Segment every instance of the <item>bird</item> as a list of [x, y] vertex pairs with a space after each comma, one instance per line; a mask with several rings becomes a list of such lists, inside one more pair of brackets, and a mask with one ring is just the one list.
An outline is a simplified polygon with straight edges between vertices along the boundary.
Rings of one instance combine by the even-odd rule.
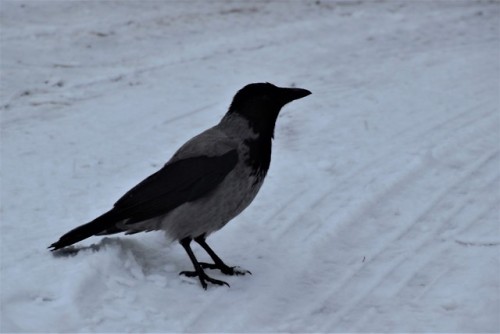
[[[185, 250], [195, 270], [179, 272], [180, 275], [198, 278], [203, 289], [207, 289], [208, 283], [229, 286], [227, 282], [210, 277], [204, 269], [218, 270], [224, 275], [243, 275], [251, 273], [236, 266], [232, 267], [225, 264], [206, 242], [207, 237], [224, 226], [243, 211], [253, 201], [260, 189], [270, 166], [272, 144], [277, 118], [282, 108], [290, 102], [311, 95], [310, 90], [293, 87], [282, 87], [267, 82], [248, 84], [236, 93], [227, 111], [218, 124], [200, 133], [181, 146], [165, 164], [162, 168], [139, 183], [120, 198], [111, 209], [93, 220], [66, 233], [48, 247], [53, 252], [93, 236], [107, 235], [123, 232], [127, 234], [152, 231], [163, 231], [172, 239], [179, 242]], [[203, 248], [214, 263], [199, 262], [192, 251], [191, 244], [193, 240]]]

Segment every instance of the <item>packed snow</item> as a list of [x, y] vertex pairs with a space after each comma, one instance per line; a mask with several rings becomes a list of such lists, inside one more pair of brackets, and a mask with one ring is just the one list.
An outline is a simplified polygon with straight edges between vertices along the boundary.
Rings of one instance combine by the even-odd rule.
[[[120, 1], [0, 1], [1, 58], [1, 332], [500, 332], [500, 1]], [[227, 281], [232, 287], [211, 286], [205, 292], [196, 279], [177, 275], [192, 266], [182, 247], [159, 232], [91, 238], [77, 244], [71, 254], [52, 255], [46, 247], [69, 230], [107, 211], [124, 192], [161, 167], [187, 139], [220, 121], [236, 91], [250, 82], [264, 82], [310, 89], [314, 94], [286, 106], [278, 119], [270, 171], [260, 194], [248, 209], [207, 241], [227, 263], [250, 270], [254, 275], [227, 278], [213, 270], [209, 275]], [[208, 259], [200, 248], [194, 248], [199, 259]]]

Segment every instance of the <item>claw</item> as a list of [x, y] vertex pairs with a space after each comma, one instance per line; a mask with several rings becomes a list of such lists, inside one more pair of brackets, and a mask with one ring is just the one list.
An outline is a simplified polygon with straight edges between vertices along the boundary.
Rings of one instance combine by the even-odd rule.
[[252, 275], [252, 273], [248, 270], [243, 269], [237, 266], [233, 267], [232, 268], [232, 269], [234, 273], [234, 275], [244, 275], [248, 274]]
[[204, 272], [203, 271], [199, 272], [193, 271], [183, 271], [179, 273], [179, 275], [183, 275], [187, 277], [194, 277], [198, 276], [198, 277], [203, 288], [204, 288], [206, 291], [208, 286], [206, 282], [207, 281], [213, 284], [222, 286], [223, 285], [230, 287], [230, 286], [227, 282], [215, 279], [209, 276]]
[[183, 275], [187, 277], [194, 277], [198, 276], [197, 272], [193, 271], [183, 271], [179, 273], [179, 275]]
[[241, 275], [252, 274], [250, 271], [242, 269], [238, 266], [230, 267], [224, 264], [220, 264], [220, 265], [213, 263], [200, 262], [200, 266], [204, 269], [216, 269], [220, 270], [223, 274], [232, 276], [235, 275], [239, 276]]

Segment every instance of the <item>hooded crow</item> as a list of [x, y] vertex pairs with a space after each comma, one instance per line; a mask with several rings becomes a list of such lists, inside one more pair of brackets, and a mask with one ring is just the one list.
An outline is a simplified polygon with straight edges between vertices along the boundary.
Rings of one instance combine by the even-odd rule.
[[[112, 234], [122, 232], [129, 234], [146, 231], [163, 230], [171, 238], [179, 241], [186, 251], [194, 267], [194, 271], [184, 271], [179, 274], [198, 278], [203, 288], [207, 289], [207, 282], [218, 285], [229, 285], [223, 281], [212, 278], [205, 273], [204, 269], [217, 269], [227, 275], [243, 275], [250, 272], [226, 265], [206, 243], [206, 237], [218, 230], [239, 214], [252, 202], [262, 185], [270, 165], [272, 141], [277, 117], [282, 107], [293, 100], [300, 99], [312, 93], [308, 90], [297, 88], [281, 88], [269, 83], [254, 83], [246, 86], [237, 92], [226, 114], [218, 124], [196, 136], [184, 144], [160, 170], [145, 179], [120, 198], [111, 210], [93, 220], [70, 231], [49, 247], [54, 251], [73, 244], [91, 236]], [[212, 257], [213, 263], [199, 262], [192, 251], [190, 244], [194, 240]]]

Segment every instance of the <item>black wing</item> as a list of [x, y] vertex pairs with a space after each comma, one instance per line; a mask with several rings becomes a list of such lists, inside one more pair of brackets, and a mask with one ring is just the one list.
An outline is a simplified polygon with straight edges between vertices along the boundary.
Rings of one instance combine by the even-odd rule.
[[127, 220], [127, 224], [143, 221], [166, 213], [186, 202], [194, 201], [215, 189], [235, 166], [238, 160], [237, 150], [231, 150], [223, 155], [214, 157], [203, 156], [184, 159], [166, 165], [161, 169], [147, 178], [129, 191], [116, 202], [112, 211]]

